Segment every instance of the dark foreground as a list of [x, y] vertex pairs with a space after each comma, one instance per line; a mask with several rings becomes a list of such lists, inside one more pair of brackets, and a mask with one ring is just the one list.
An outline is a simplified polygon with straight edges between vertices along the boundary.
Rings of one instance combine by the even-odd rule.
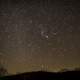
[[20, 74], [16, 75], [10, 76], [1, 77], [0, 80], [74, 80], [72, 79], [76, 80], [80, 80], [80, 71], [73, 71], [61, 72], [57, 73], [49, 72], [42, 71], [38, 71], [36, 72], [32, 72]]

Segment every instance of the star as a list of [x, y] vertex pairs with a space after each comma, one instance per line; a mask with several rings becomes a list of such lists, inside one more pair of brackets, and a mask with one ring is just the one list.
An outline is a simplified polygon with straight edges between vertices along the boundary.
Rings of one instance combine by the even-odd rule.
[[44, 37], [48, 39], [50, 37], [48, 35], [44, 35], [46, 36]]

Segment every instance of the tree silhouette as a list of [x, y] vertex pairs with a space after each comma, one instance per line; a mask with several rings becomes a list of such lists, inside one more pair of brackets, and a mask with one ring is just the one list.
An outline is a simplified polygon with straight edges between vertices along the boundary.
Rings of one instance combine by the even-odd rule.
[[5, 69], [0, 63], [0, 76], [4, 76], [8, 74], [7, 69]]
[[4, 76], [8, 74], [7, 69], [3, 66], [5, 66], [5, 57], [2, 52], [1, 54], [0, 52], [0, 76]]
[[75, 71], [80, 71], [80, 67], [76, 68], [75, 67]]

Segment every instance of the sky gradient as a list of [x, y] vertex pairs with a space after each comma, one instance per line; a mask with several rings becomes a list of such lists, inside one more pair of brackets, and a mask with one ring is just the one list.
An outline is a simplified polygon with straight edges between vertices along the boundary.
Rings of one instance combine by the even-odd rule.
[[30, 71], [40, 70], [42, 69], [50, 71], [57, 71], [64, 68], [68, 68], [72, 69], [73, 68], [80, 67], [80, 7], [79, 2], [78, 2], [75, 0], [74, 1], [68, 0], [28, 0], [0, 0], [0, 56], [1, 54], [0, 59], [3, 60], [3, 63], [8, 70], [9, 73], [16, 73]]

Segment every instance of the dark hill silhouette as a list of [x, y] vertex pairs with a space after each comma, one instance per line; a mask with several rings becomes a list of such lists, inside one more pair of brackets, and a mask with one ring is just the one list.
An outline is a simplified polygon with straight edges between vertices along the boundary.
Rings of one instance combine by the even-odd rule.
[[60, 72], [57, 73], [53, 72], [39, 71], [35, 71], [37, 72], [31, 72], [19, 74], [10, 76], [1, 77], [0, 80], [66, 80], [64, 79], [69, 80], [67, 79], [72, 80], [74, 79], [75, 80], [80, 80], [80, 71], [74, 71]]

